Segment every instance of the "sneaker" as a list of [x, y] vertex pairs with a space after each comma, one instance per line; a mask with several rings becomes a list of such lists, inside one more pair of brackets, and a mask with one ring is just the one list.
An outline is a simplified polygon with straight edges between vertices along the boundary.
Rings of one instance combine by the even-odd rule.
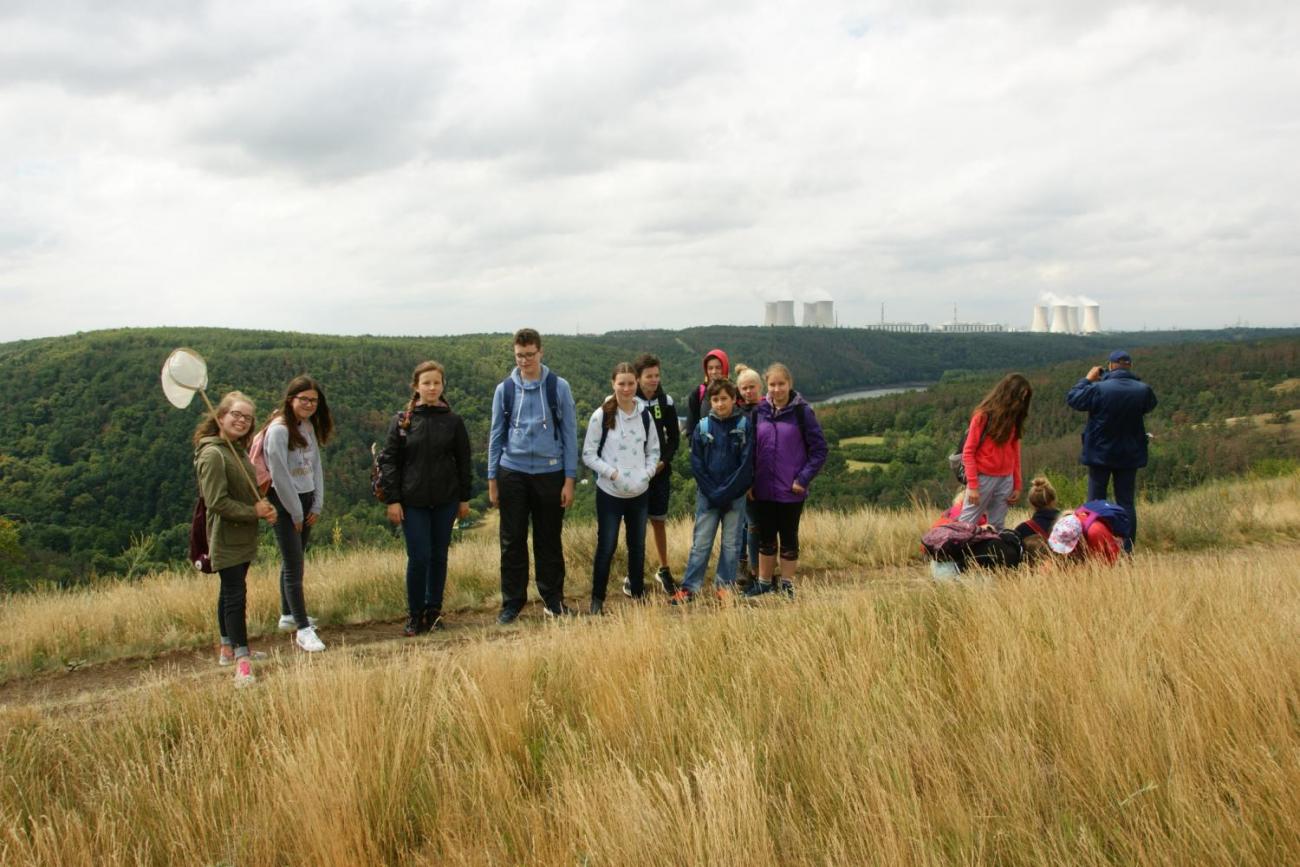
[[501, 610], [498, 616], [497, 621], [499, 625], [508, 625], [516, 621], [519, 616], [520, 610], [507, 608]]
[[675, 594], [677, 587], [672, 575], [668, 567], [664, 566], [657, 571], [655, 577], [663, 590], [663, 592], [671, 597]]
[[590, 604], [589, 615], [598, 616], [603, 614], [603, 600], [597, 599], [592, 599]]
[[317, 652], [325, 650], [325, 646], [316, 633], [315, 628], [310, 626], [306, 628], [297, 630], [296, 637], [296, 643], [299, 648], [306, 652]]
[[669, 601], [670, 605], [678, 606], [679, 605], [686, 605], [694, 601], [695, 595], [692, 591], [682, 588], [673, 593]]
[[251, 669], [251, 663], [248, 657], [240, 657], [235, 664], [236, 669], [234, 677], [234, 684], [236, 688], [243, 688], [252, 685], [256, 679]]
[[403, 635], [406, 637], [413, 637], [419, 634], [423, 631], [422, 626], [422, 615], [411, 615], [403, 628]]
[[426, 619], [425, 632], [439, 631], [444, 631], [446, 627], [440, 614], [427, 614]]
[[544, 607], [544, 614], [548, 617], [555, 618], [575, 616], [577, 612], [566, 605], [561, 601], [556, 608], [552, 608], [549, 604]]
[[774, 585], [770, 582], [763, 582], [755, 579], [744, 592], [745, 598], [750, 599], [758, 597], [774, 591]]
[[635, 598], [631, 588], [630, 577], [624, 577], [622, 585], [622, 591], [625, 596], [629, 598]]
[[[297, 630], [296, 621], [292, 615], [283, 615], [279, 618], [278, 625], [278, 630], [282, 632], [291, 632]], [[317, 624], [316, 618], [308, 616], [309, 626], [314, 628]]]
[[788, 598], [792, 600], [794, 598], [795, 592], [793, 583], [789, 580], [782, 580], [780, 583], [780, 592]]
[[720, 587], [715, 589], [715, 595], [719, 603], [724, 606], [729, 605], [734, 602], [734, 593], [732, 589], [728, 587]]
[[[233, 648], [229, 645], [221, 645], [219, 652], [218, 662], [220, 666], [228, 666], [233, 664], [235, 659]], [[263, 660], [267, 659], [267, 653], [260, 651], [254, 650], [249, 652], [249, 658], [253, 660]]]

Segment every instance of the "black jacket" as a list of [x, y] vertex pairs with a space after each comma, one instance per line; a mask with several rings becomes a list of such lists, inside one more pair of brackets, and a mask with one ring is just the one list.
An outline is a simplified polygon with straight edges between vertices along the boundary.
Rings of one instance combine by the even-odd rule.
[[472, 472], [469, 439], [463, 420], [444, 403], [434, 406], [416, 406], [412, 412], [408, 430], [401, 427], [402, 413], [398, 413], [390, 423], [385, 446], [378, 458], [387, 504], [400, 503], [404, 506], [431, 507], [470, 500]]
[[1068, 392], [1066, 400], [1070, 408], [1090, 413], [1082, 436], [1081, 465], [1122, 468], [1144, 468], [1148, 461], [1148, 445], [1143, 416], [1157, 406], [1157, 398], [1152, 388], [1127, 369], [1121, 368], [1107, 372], [1096, 384], [1083, 378]]
[[[676, 407], [671, 397], [660, 387], [655, 399], [647, 401], [647, 407], [655, 423], [659, 435], [660, 459], [665, 465], [664, 472], [669, 472], [673, 459], [679, 448], [681, 435]], [[643, 400], [647, 400], [638, 386], [637, 396]]]

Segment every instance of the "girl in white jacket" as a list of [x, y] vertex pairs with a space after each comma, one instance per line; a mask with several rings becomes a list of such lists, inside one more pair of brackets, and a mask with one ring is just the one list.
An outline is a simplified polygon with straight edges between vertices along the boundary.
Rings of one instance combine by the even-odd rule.
[[644, 404], [636, 395], [637, 379], [634, 367], [630, 363], [622, 362], [615, 366], [612, 376], [614, 393], [591, 415], [582, 452], [583, 463], [597, 475], [596, 509], [598, 528], [597, 546], [593, 564], [591, 614], [601, 614], [612, 560], [617, 546], [620, 523], [624, 524], [628, 557], [628, 576], [623, 585], [623, 593], [635, 599], [644, 596], [644, 556], [649, 484], [655, 473], [660, 453], [657, 431]]

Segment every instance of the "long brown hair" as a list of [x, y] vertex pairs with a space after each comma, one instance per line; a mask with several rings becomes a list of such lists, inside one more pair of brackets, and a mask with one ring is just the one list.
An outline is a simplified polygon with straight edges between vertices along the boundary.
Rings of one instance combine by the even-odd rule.
[[433, 371], [439, 372], [443, 380], [443, 400], [445, 404], [446, 370], [438, 361], [427, 360], [420, 363], [414, 370], [411, 381], [412, 394], [409, 400], [400, 426], [404, 429], [410, 429], [412, 413], [420, 397], [417, 388], [421, 375], [426, 372]]
[[289, 421], [296, 419], [292, 405], [297, 395], [308, 390], [317, 390], [319, 400], [315, 410], [310, 419], [318, 445], [322, 447], [327, 444], [332, 435], [334, 426], [324, 391], [316, 380], [306, 375], [300, 375], [292, 380], [287, 386], [282, 404], [268, 420], [267, 427], [278, 418], [282, 419], [288, 431], [289, 440], [288, 445], [289, 450], [306, 448], [307, 442], [298, 429], [298, 425]]
[[[617, 398], [616, 394], [612, 394], [602, 403], [602, 407], [605, 429], [612, 430], [616, 425], [616, 416]], [[635, 367], [629, 362], [618, 362], [611, 373], [611, 382], [615, 381], [620, 374], [629, 373], [636, 377], [637, 373]]]
[[1021, 436], [1033, 393], [1032, 386], [1021, 373], [1010, 373], [1003, 377], [982, 400], [974, 412], [986, 414], [985, 432], [988, 438], [1000, 444]]
[[[235, 390], [225, 394], [215, 408], [215, 414], [205, 413], [195, 429], [193, 436], [193, 444], [197, 447], [204, 438], [214, 436], [221, 436], [222, 433], [218, 425], [218, 420], [226, 415], [236, 402], [245, 402], [255, 410], [255, 405], [252, 400], [240, 391]], [[232, 442], [246, 450], [249, 448], [254, 434], [254, 425], [250, 424], [249, 429], [244, 436]]]

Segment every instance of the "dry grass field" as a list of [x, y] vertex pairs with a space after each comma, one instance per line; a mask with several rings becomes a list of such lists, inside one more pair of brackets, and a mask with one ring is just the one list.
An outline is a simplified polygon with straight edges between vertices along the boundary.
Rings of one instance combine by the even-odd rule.
[[[165, 671], [92, 705], [54, 708], [37, 701], [0, 705], [0, 864], [564, 864], [1300, 864], [1300, 478], [1208, 487], [1143, 509], [1143, 552], [1113, 569], [1027, 572], [936, 586], [915, 556], [925, 511], [808, 515], [808, 574], [795, 601], [723, 608], [618, 605], [612, 617], [450, 631], [447, 636], [286, 658], [263, 669], [257, 687], [237, 693], [223, 668], [187, 677]], [[73, 595], [45, 594], [6, 600], [0, 616], [0, 659], [11, 682], [70, 660], [103, 660], [208, 643], [215, 590], [211, 581], [170, 574]], [[390, 554], [313, 560], [308, 579], [325, 624], [395, 617], [401, 612], [400, 559]], [[452, 603], [469, 612], [494, 606], [495, 544], [485, 537], [455, 549]], [[594, 529], [566, 529], [574, 595], [585, 589]], [[273, 629], [274, 584], [264, 563], [251, 594], [259, 633]], [[688, 527], [673, 527], [674, 559], [684, 559]]]

